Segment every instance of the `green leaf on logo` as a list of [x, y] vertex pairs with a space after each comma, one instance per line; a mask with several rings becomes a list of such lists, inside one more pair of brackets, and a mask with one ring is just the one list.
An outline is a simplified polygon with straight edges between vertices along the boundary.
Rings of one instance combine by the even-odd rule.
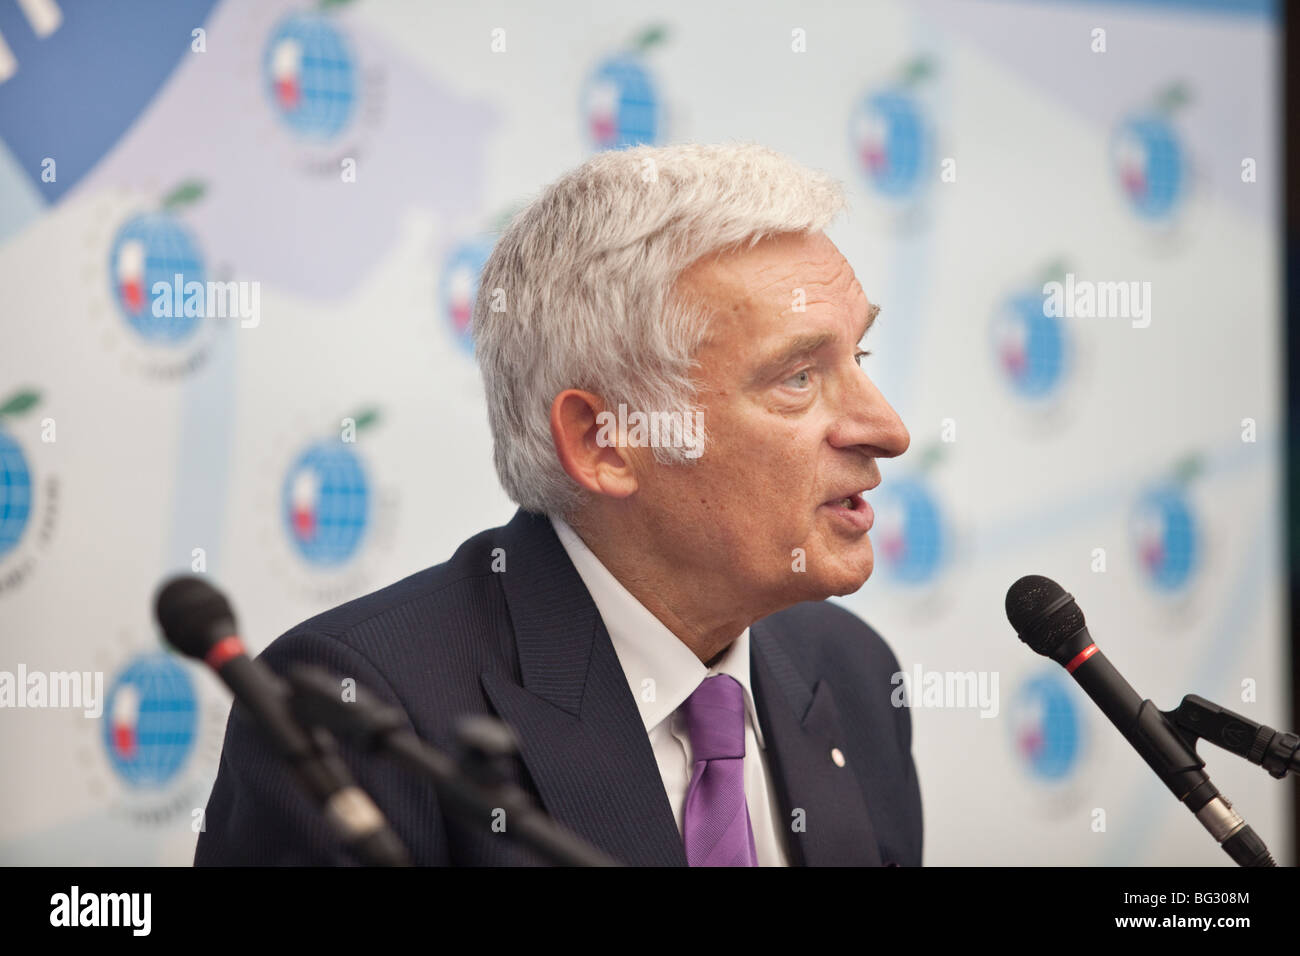
[[353, 416], [355, 423], [355, 427], [358, 432], [375, 423], [379, 420], [379, 412], [377, 408], [372, 407], [361, 410]]
[[1194, 451], [1178, 461], [1173, 468], [1173, 479], [1180, 484], [1187, 484], [1200, 475], [1204, 470], [1204, 462], [1202, 456]]
[[1179, 81], [1172, 84], [1157, 96], [1157, 108], [1164, 113], [1170, 113], [1190, 102], [1191, 94], [1185, 83]]
[[914, 58], [904, 66], [902, 80], [904, 85], [911, 86], [930, 77], [934, 72], [934, 64], [927, 56], [919, 56]]
[[647, 28], [634, 38], [631, 44], [632, 48], [638, 52], [646, 52], [655, 46], [663, 43], [667, 38], [667, 28], [660, 23]]
[[921, 451], [917, 465], [917, 470], [924, 473], [940, 462], [944, 456], [945, 451], [942, 445], [937, 442], [928, 446]]
[[177, 187], [163, 199], [162, 204], [164, 210], [173, 211], [192, 204], [200, 199], [206, 191], [204, 184], [197, 180], [188, 180]]
[[18, 415], [37, 404], [40, 398], [40, 393], [29, 388], [16, 393], [6, 400], [0, 407], [0, 417]]
[[1063, 282], [1067, 271], [1067, 263], [1062, 259], [1056, 259], [1047, 264], [1041, 272], [1039, 284], [1040, 287], [1050, 282]]

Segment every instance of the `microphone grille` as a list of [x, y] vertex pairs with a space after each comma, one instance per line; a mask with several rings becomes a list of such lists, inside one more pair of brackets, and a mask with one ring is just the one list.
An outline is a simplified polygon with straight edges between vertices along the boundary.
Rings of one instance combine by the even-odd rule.
[[180, 652], [191, 657], [202, 659], [220, 638], [223, 631], [231, 634], [234, 630], [234, 613], [226, 597], [202, 578], [181, 575], [170, 580], [159, 591], [155, 606], [156, 617], [169, 643]]
[[1086, 625], [1084, 615], [1071, 595], [1052, 579], [1039, 575], [1027, 575], [1014, 583], [1006, 593], [1005, 608], [1008, 620], [1022, 641], [1039, 654], [1050, 656], [1066, 641]]

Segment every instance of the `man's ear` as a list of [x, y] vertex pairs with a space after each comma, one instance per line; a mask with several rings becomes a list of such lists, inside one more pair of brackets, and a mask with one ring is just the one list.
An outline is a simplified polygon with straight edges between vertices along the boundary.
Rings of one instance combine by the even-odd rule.
[[629, 448], [621, 445], [616, 416], [605, 409], [603, 399], [592, 393], [570, 388], [558, 394], [553, 401], [550, 412], [550, 425], [555, 450], [566, 473], [585, 490], [618, 498], [628, 497], [638, 489], [638, 482]]

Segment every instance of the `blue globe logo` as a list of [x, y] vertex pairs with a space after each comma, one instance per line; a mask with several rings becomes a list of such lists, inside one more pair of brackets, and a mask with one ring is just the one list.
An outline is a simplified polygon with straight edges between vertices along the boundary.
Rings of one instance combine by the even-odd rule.
[[135, 658], [119, 676], [110, 689], [105, 705], [106, 720], [103, 727], [103, 740], [112, 769], [130, 786], [140, 788], [162, 786], [178, 773], [193, 749], [198, 719], [195, 690], [187, 672], [167, 653], [150, 653]]
[[321, 15], [308, 13], [290, 15], [275, 28], [266, 47], [263, 64], [264, 81], [276, 115], [296, 133], [310, 139], [327, 140], [339, 134], [350, 122], [356, 106], [357, 73], [355, 58], [343, 36]]
[[931, 162], [932, 138], [920, 106], [911, 94], [898, 89], [890, 89], [866, 95], [859, 103], [851, 116], [850, 139], [854, 153], [855, 164], [871, 188], [887, 198], [902, 199], [916, 193], [925, 180], [924, 175]]
[[1139, 564], [1148, 582], [1159, 590], [1167, 592], [1179, 591], [1189, 582], [1198, 565], [1200, 533], [1197, 519], [1180, 484], [1163, 484], [1146, 491], [1138, 500], [1133, 519], [1133, 536]]
[[659, 135], [659, 110], [658, 99], [649, 73], [636, 56], [621, 54], [604, 61], [595, 68], [584, 84], [581, 95], [581, 109], [589, 142], [597, 150], [655, 144]]
[[312, 445], [294, 462], [285, 479], [282, 498], [283, 512], [290, 538], [299, 554], [310, 563], [322, 567], [338, 566], [351, 558], [361, 543], [369, 516], [370, 494], [367, 478], [356, 455], [337, 440], [323, 440]]
[[1032, 776], [1046, 782], [1058, 782], [1067, 777], [1076, 766], [1082, 750], [1083, 728], [1078, 707], [1070, 695], [1068, 686], [1054, 670], [1030, 679], [1020, 688], [1014, 698], [1009, 723], [1012, 733], [1014, 749], [1022, 764]]
[[153, 314], [154, 283], [163, 282], [167, 287], [166, 296], [171, 298], [176, 275], [181, 275], [182, 293], [185, 284], [192, 281], [205, 283], [202, 257], [188, 231], [169, 213], [149, 213], [132, 218], [119, 229], [111, 245], [109, 268], [114, 300], [121, 315], [132, 329], [150, 344], [175, 345], [190, 337], [198, 327], [201, 317], [178, 315], [173, 301], [170, 308], [172, 315], [159, 317]]
[[904, 479], [884, 483], [876, 514], [874, 541], [889, 578], [905, 585], [914, 586], [927, 584], [937, 576], [944, 564], [948, 545], [943, 519], [935, 497], [919, 479]]
[[483, 238], [463, 242], [454, 248], [444, 262], [440, 280], [439, 296], [442, 312], [454, 333], [459, 345], [467, 352], [473, 351], [472, 318], [481, 272], [495, 244], [489, 239]]
[[20, 446], [5, 431], [0, 431], [0, 559], [15, 548], [21, 538], [29, 520], [32, 502], [32, 486], [30, 469]]
[[1135, 213], [1148, 220], [1160, 220], [1169, 216], [1175, 209], [1185, 190], [1187, 175], [1187, 162], [1184, 149], [1172, 125], [1164, 115], [1154, 113], [1135, 116], [1122, 122], [1115, 133], [1111, 151], [1115, 173], [1124, 196]]
[[1067, 341], [1063, 323], [1056, 317], [1044, 315], [1043, 296], [1031, 291], [1009, 297], [995, 314], [992, 326], [992, 345], [996, 364], [1004, 380], [1019, 397], [1031, 400], [1043, 399], [1051, 395], [1062, 381], [1067, 367]]

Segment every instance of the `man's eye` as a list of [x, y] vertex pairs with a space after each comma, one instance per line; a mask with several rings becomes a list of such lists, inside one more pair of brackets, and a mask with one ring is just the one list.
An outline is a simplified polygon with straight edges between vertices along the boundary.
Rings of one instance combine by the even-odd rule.
[[806, 369], [797, 373], [786, 380], [784, 384], [795, 383], [794, 387], [799, 388], [807, 387], [811, 380], [810, 371]]
[[859, 367], [862, 367], [862, 359], [869, 356], [873, 353], [868, 350], [858, 350], [855, 355], [855, 359]]

